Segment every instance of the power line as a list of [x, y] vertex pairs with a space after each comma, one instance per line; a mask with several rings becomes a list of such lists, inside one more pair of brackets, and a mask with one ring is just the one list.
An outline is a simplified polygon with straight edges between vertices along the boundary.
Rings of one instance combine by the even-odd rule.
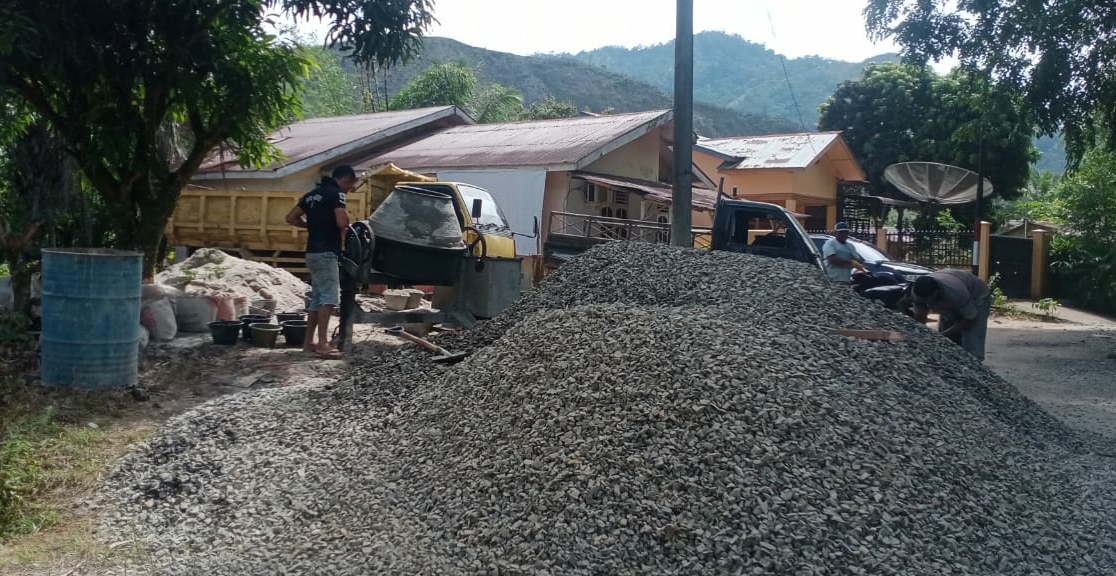
[[[805, 133], [810, 131], [806, 125], [796, 98], [787, 67], [785, 57], [780, 53], [776, 53], [779, 57], [781, 65], [791, 98], [795, 110], [802, 128]], [[770, 11], [766, 11], [773, 38], [777, 38], [773, 21]]]

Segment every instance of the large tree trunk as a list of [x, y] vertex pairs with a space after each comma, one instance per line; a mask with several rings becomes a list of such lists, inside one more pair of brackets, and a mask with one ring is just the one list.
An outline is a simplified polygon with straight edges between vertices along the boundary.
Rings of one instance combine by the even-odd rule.
[[119, 213], [119, 236], [118, 247], [122, 249], [133, 250], [144, 254], [143, 275], [145, 283], [153, 280], [158, 263], [159, 246], [164, 237], [166, 224], [173, 213], [182, 187], [176, 182], [157, 182], [147, 179], [143, 179], [134, 183], [129, 195], [133, 202], [130, 208]]

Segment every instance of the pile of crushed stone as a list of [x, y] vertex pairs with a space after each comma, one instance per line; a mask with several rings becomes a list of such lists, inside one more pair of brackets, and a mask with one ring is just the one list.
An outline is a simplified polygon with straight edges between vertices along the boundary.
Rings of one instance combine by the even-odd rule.
[[251, 300], [263, 299], [276, 301], [276, 311], [299, 310], [305, 308], [304, 295], [310, 286], [285, 270], [263, 263], [239, 258], [217, 249], [203, 248], [196, 251], [184, 261], [169, 267], [156, 275], [155, 280], [158, 284], [168, 285], [191, 294], [244, 296]]
[[[333, 385], [292, 387], [218, 399], [170, 421], [153, 439], [125, 458], [106, 483], [106, 528], [114, 536], [133, 534], [156, 572], [167, 574], [614, 574], [1116, 574], [1116, 468], [1097, 452], [1099, 440], [1070, 431], [958, 347], [907, 319], [827, 283], [816, 271], [795, 262], [649, 245], [617, 244], [596, 248], [563, 267], [502, 317], [442, 342], [474, 353], [450, 369], [429, 364], [425, 353], [409, 348], [382, 353]], [[894, 329], [905, 336], [900, 342], [874, 342], [827, 335], [826, 327]]]

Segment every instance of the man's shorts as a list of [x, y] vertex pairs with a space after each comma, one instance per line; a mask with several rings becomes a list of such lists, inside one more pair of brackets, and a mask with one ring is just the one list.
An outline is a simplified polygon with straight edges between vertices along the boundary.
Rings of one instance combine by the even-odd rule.
[[334, 252], [321, 252], [319, 253], [306, 253], [305, 257], [311, 280], [311, 295], [307, 311], [312, 312], [317, 311], [320, 305], [330, 305], [337, 306], [340, 300], [339, 275], [339, 258]]

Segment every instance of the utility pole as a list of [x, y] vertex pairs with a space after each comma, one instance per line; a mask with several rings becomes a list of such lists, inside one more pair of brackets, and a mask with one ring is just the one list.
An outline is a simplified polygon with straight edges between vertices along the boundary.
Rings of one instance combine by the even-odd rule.
[[671, 245], [692, 247], [692, 190], [693, 100], [693, 0], [677, 0], [675, 55], [673, 162], [673, 188], [671, 230]]
[[979, 130], [978, 151], [978, 168], [977, 173], [978, 179], [976, 193], [973, 246], [972, 263], [972, 273], [979, 276], [980, 248], [982, 240], [982, 207], [984, 191], [984, 181], [983, 166], [984, 156], [983, 152], [984, 142], [984, 121], [982, 116]]

